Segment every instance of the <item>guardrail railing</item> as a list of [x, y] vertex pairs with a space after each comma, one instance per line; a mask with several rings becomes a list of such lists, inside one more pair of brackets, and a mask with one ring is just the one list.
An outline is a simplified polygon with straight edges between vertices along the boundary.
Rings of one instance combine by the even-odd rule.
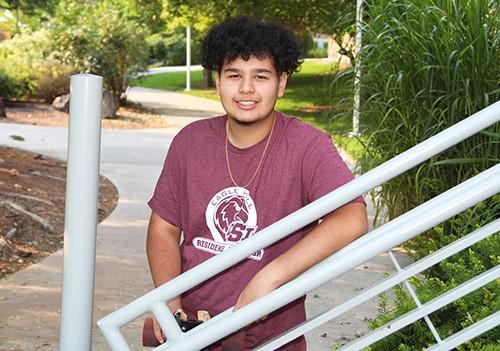
[[[232, 333], [303, 295], [314, 288], [428, 229], [444, 220], [493, 195], [500, 191], [500, 165], [495, 166], [367, 234], [310, 269], [297, 278], [269, 294], [235, 312], [231, 308], [185, 334], [181, 331], [165, 302], [194, 287], [251, 255], [332, 211], [362, 194], [411, 168], [500, 120], [500, 102], [497, 102], [388, 161], [327, 195], [284, 218], [223, 253], [210, 259], [99, 320], [98, 324], [112, 349], [116, 351], [131, 350], [119, 328], [147, 312], [152, 312], [168, 339], [167, 343], [160, 346], [155, 350], [198, 350]], [[497, 267], [442, 296], [418, 308], [415, 314], [400, 321], [394, 321], [394, 328], [416, 318], [424, 317], [436, 308], [469, 291], [473, 287], [498, 278], [500, 273]], [[350, 306], [336, 306], [335, 312], [316, 317], [300, 326], [262, 346], [258, 350], [273, 350], [287, 338], [299, 333], [331, 315], [339, 313]], [[490, 326], [492, 321], [498, 325], [498, 316], [493, 315], [488, 321], [453, 338], [443, 341], [437, 336], [438, 345], [449, 345], [481, 331]], [[383, 333], [375, 331], [355, 342], [370, 344]], [[390, 284], [404, 281], [407, 277], [409, 267], [403, 270], [398, 268], [398, 276]], [[359, 349], [361, 344], [354, 344], [345, 349]], [[492, 222], [493, 229], [498, 230], [498, 222]], [[360, 300], [357, 295], [349, 305]], [[398, 235], [387, 235], [397, 230]], [[366, 292], [374, 295], [376, 290]]]
[[[327, 322], [340, 315], [382, 293], [398, 284], [402, 283], [411, 277], [416, 275], [447, 258], [500, 231], [500, 218], [477, 230], [418, 261], [384, 279], [380, 283], [337, 306], [318, 314], [285, 333], [264, 344], [257, 348], [258, 351], [273, 350]], [[393, 330], [389, 322], [385, 327], [389, 330]]]

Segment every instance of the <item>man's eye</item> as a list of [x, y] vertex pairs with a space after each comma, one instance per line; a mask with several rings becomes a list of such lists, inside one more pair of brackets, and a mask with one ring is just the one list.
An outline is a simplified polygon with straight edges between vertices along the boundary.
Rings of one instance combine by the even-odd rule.
[[267, 76], [263, 75], [258, 75], [255, 77], [259, 80], [267, 80]]
[[237, 78], [240, 76], [237, 74], [230, 74], [228, 77], [228, 78], [233, 79]]

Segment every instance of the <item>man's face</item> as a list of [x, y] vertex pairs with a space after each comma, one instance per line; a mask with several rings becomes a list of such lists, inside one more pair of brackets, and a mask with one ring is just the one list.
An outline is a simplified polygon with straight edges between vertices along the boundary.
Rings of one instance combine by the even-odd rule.
[[248, 61], [238, 58], [231, 62], [224, 64], [220, 73], [217, 73], [216, 80], [217, 93], [219, 94], [223, 106], [229, 118], [230, 118], [241, 124], [250, 124], [264, 120], [273, 114], [275, 105], [277, 98], [283, 96], [287, 81], [287, 77], [286, 73], [282, 73], [279, 78], [271, 58], [267, 57], [260, 59], [252, 55]]

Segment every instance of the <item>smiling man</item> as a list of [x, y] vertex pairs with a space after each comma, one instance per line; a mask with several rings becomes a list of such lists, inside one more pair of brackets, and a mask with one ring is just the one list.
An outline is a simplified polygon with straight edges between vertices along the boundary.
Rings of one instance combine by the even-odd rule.
[[[285, 216], [352, 180], [352, 174], [342, 160], [327, 134], [275, 110], [276, 99], [284, 95], [288, 77], [299, 68], [299, 48], [291, 32], [279, 25], [239, 17], [231, 19], [212, 28], [204, 40], [202, 64], [205, 68], [216, 71], [216, 86], [226, 115], [192, 123], [181, 131], [172, 142], [153, 196], [149, 203], [152, 213], [148, 230], [147, 251], [154, 284], [158, 286], [210, 258], [223, 252]], [[361, 197], [325, 216], [320, 223], [315, 223], [258, 252], [224, 272], [168, 303], [170, 309], [194, 319], [198, 310], [206, 310], [213, 316], [232, 306], [240, 308], [281, 286], [366, 232], [367, 228], [365, 205]], [[266, 319], [246, 327], [237, 340], [237, 349], [250, 350], [305, 320], [304, 297], [268, 315]], [[302, 336], [279, 350], [298, 351], [307, 350]], [[211, 346], [211, 350], [229, 349], [235, 337]], [[157, 340], [164, 341], [161, 332], [156, 325]]]

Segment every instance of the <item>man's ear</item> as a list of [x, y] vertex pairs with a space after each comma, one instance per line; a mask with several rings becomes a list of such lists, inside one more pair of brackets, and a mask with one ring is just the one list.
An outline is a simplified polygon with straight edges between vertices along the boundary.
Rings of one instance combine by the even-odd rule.
[[216, 71], [215, 81], [216, 87], [216, 91], [218, 93], [216, 94], [220, 96], [220, 75], [219, 71]]
[[284, 94], [286, 87], [288, 76], [287, 72], [282, 72], [279, 78], [278, 95], [278, 97], [282, 97]]

